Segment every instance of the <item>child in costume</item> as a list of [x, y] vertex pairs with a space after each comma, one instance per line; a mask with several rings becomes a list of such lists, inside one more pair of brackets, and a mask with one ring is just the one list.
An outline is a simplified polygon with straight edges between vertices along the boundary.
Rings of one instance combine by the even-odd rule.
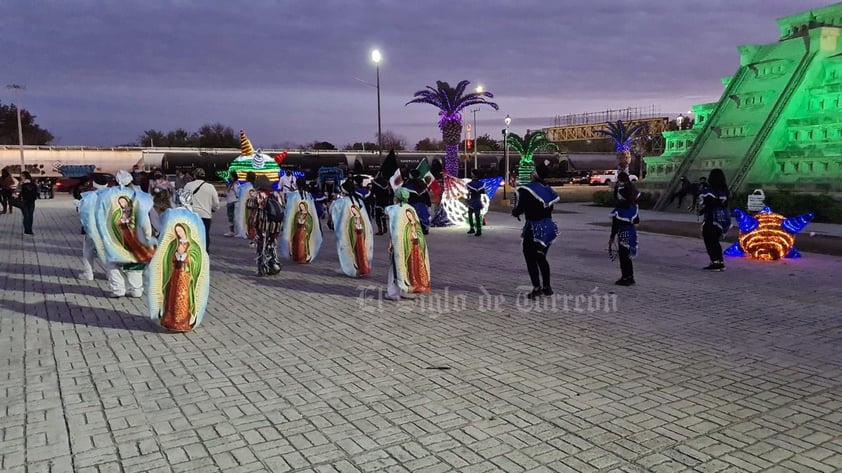
[[258, 276], [278, 274], [282, 268], [277, 251], [277, 240], [282, 228], [283, 216], [281, 204], [273, 190], [272, 185], [265, 176], [259, 176], [256, 181], [255, 186], [257, 190], [247, 203], [250, 216], [250, 228], [254, 228], [255, 236], [257, 271]]
[[467, 184], [468, 196], [468, 221], [470, 228], [467, 234], [473, 234], [478, 237], [482, 235], [482, 227], [483, 221], [482, 210], [483, 208], [482, 195], [486, 194], [485, 185], [479, 178], [479, 171], [475, 168], [472, 172], [472, 180]]
[[333, 203], [331, 207], [331, 218], [334, 223], [337, 245], [337, 252], [343, 273], [351, 277], [357, 277], [366, 275], [370, 273], [373, 253], [373, 233], [367, 211], [363, 201], [356, 192], [354, 182], [347, 180], [342, 185], [345, 195]]

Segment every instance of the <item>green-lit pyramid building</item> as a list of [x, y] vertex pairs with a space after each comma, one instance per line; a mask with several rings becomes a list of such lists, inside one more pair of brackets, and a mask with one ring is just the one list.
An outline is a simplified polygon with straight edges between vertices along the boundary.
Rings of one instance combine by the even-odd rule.
[[645, 188], [662, 193], [657, 206], [661, 209], [683, 174], [693, 181], [715, 168], [724, 169], [732, 191], [753, 189], [758, 187], [809, 192], [842, 191], [842, 36], [842, 2], [779, 19], [780, 40], [772, 44], [739, 46], [740, 65], [735, 74], [722, 80], [725, 89], [719, 101], [693, 106], [695, 121], [692, 129], [664, 132], [666, 146], [663, 155], [644, 158], [646, 169]]

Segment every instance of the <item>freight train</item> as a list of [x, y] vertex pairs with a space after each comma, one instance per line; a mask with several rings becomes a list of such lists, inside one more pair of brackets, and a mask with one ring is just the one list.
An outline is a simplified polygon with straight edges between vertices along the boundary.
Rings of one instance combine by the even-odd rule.
[[[385, 155], [335, 151], [327, 152], [294, 152], [289, 152], [280, 165], [280, 169], [303, 172], [307, 179], [315, 179], [321, 167], [338, 167], [352, 173], [374, 175], [378, 173]], [[151, 169], [159, 167], [167, 174], [173, 174], [179, 171], [188, 171], [198, 167], [203, 168], [208, 176], [218, 176], [225, 171], [233, 160], [239, 156], [239, 152], [233, 151], [226, 153], [219, 153], [172, 151], [162, 153], [159, 161], [144, 158], [144, 167]], [[444, 153], [397, 152], [399, 165], [407, 170], [413, 169], [425, 159], [433, 172], [442, 169], [444, 162]], [[484, 176], [501, 175], [505, 165], [504, 153], [479, 153], [476, 159], [477, 167]], [[542, 163], [548, 168], [550, 176], [561, 176], [568, 171], [568, 162], [564, 157], [556, 154], [538, 154], [534, 156], [535, 163]], [[520, 157], [514, 154], [509, 156], [509, 164], [512, 173], [516, 172]], [[467, 163], [469, 172], [474, 168], [474, 161], [472, 157]], [[465, 161], [460, 164], [460, 177], [464, 177]], [[278, 152], [264, 151], [268, 155], [273, 156]]]
[[[196, 168], [203, 168], [210, 179], [223, 175], [232, 161], [240, 155], [239, 149], [164, 148], [95, 148], [63, 147], [41, 147], [27, 146], [24, 151], [26, 167], [34, 176], [53, 177], [63, 175], [62, 168], [67, 171], [93, 166], [96, 171], [115, 174], [119, 169], [131, 170], [135, 167], [149, 171], [160, 167], [167, 174], [174, 174], [178, 171], [190, 171]], [[315, 179], [321, 167], [339, 167], [353, 173], [376, 175], [385, 157], [375, 152], [339, 151], [289, 151], [281, 165], [282, 169], [303, 172], [307, 179]], [[426, 160], [434, 173], [443, 167], [444, 152], [416, 152], [402, 151], [397, 154], [400, 165], [408, 170], [416, 167], [421, 160]], [[502, 176], [506, 160], [503, 152], [486, 152], [477, 154], [477, 167], [484, 176]], [[551, 154], [536, 154], [534, 160], [547, 166], [550, 176], [560, 177], [569, 171], [569, 162], [565, 155]], [[20, 155], [18, 147], [0, 146], [0, 167], [7, 167], [16, 175], [20, 169]], [[520, 157], [510, 150], [509, 165], [512, 173], [516, 173]], [[279, 150], [262, 150], [266, 155], [275, 156]], [[460, 177], [464, 177], [465, 161], [460, 163]], [[474, 160], [472, 156], [467, 165], [469, 170], [474, 168]]]

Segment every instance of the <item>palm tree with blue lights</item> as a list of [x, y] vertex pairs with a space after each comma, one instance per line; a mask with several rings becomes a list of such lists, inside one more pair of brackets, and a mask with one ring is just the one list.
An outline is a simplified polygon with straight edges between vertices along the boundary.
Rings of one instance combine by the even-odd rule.
[[447, 82], [437, 81], [436, 88], [429, 86], [424, 90], [419, 91], [414, 94], [415, 98], [406, 104], [415, 103], [425, 103], [438, 107], [440, 116], [439, 125], [445, 145], [445, 170], [452, 176], [457, 177], [459, 168], [458, 149], [462, 134], [462, 117], [460, 112], [465, 108], [475, 105], [490, 105], [494, 110], [499, 110], [498, 104], [485, 100], [494, 96], [489, 92], [473, 92], [465, 93], [466, 89], [470, 82], [464, 79], [455, 87], [451, 87]]

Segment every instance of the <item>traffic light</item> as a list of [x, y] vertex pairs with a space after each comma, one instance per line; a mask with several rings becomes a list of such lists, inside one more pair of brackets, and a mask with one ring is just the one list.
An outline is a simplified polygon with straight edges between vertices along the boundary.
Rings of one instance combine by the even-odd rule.
[[467, 139], [466, 142], [466, 148], [467, 150], [471, 150], [473, 147], [473, 140], [471, 139]]

